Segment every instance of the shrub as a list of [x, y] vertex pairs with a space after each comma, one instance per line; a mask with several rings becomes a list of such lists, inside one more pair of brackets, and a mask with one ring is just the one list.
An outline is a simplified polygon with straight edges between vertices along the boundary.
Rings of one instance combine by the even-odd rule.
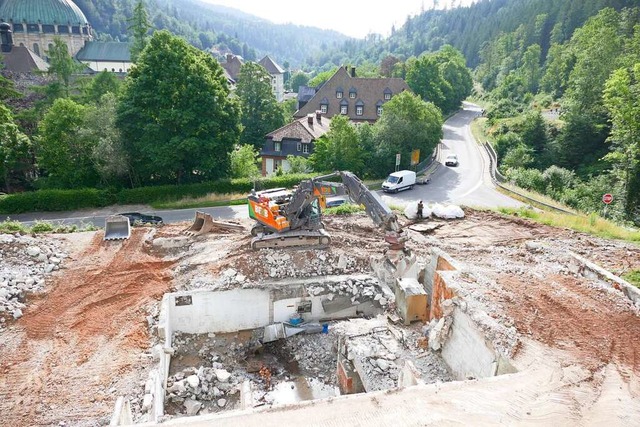
[[519, 187], [530, 190], [536, 191], [542, 193], [546, 187], [543, 179], [542, 172], [536, 169], [528, 169], [521, 168], [517, 169], [511, 169], [507, 177]]
[[553, 196], [556, 195], [560, 195], [567, 189], [572, 188], [576, 180], [574, 172], [554, 165], [552, 165], [543, 172], [543, 177], [548, 194]]
[[31, 228], [31, 232], [34, 233], [49, 233], [53, 231], [54, 229], [53, 225], [51, 223], [44, 221], [37, 221]]
[[89, 189], [80, 189], [78, 190], [43, 190], [32, 192], [16, 193], [8, 195], [0, 199], [0, 213], [11, 214], [38, 211], [63, 211], [74, 210], [93, 207], [103, 207], [115, 203], [115, 196], [107, 190]]

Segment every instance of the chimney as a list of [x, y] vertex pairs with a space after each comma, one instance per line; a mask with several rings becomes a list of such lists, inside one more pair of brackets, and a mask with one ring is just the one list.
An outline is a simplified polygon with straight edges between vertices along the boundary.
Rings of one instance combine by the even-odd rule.
[[356, 73], [355, 69], [356, 70], [355, 66], [352, 66], [351, 69], [351, 77], [354, 78], [356, 77]]
[[7, 53], [11, 52], [13, 45], [12, 32], [8, 23], [0, 23], [0, 51]]
[[322, 118], [321, 114], [322, 114], [321, 110], [317, 110], [315, 111], [316, 121], [319, 123], [321, 123], [321, 116]]
[[313, 113], [312, 115], [311, 113], [307, 115], [307, 121], [310, 126], [314, 125], [313, 124]]
[[229, 63], [233, 60], [234, 55], [230, 53], [227, 53], [226, 56], [226, 62]]

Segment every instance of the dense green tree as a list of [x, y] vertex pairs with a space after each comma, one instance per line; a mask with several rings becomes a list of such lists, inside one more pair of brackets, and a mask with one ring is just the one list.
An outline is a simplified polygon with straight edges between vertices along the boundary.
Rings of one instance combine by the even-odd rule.
[[317, 88], [319, 87], [326, 82], [329, 78], [333, 76], [337, 70], [337, 67], [335, 67], [330, 70], [321, 72], [316, 75], [308, 81], [308, 86]]
[[234, 178], [250, 178], [254, 179], [260, 175], [260, 171], [257, 165], [257, 161], [259, 154], [253, 145], [249, 144], [235, 146], [237, 147], [231, 152], [231, 176]]
[[361, 174], [364, 168], [365, 162], [365, 154], [360, 143], [355, 125], [351, 123], [346, 116], [335, 116], [331, 121], [329, 132], [315, 142], [314, 147], [314, 152], [310, 157], [310, 161], [316, 171], [349, 170], [357, 174]]
[[309, 173], [312, 169], [309, 159], [305, 157], [301, 156], [287, 155], [287, 161], [289, 165], [289, 169], [286, 173], [293, 174]]
[[94, 167], [93, 156], [94, 141], [82, 137], [79, 131], [84, 123], [88, 108], [67, 98], [60, 98], [55, 100], [51, 108], [47, 111], [39, 125], [36, 152], [37, 166], [45, 172], [48, 186], [62, 188], [77, 188], [94, 186], [98, 180], [98, 175]]
[[118, 111], [117, 125], [121, 130], [126, 149], [137, 181], [142, 183], [169, 182], [183, 183], [225, 177], [229, 170], [229, 155], [239, 137], [239, 109], [235, 100], [229, 97], [229, 88], [221, 67], [211, 56], [192, 47], [187, 42], [164, 31], [156, 31], [126, 79]]
[[47, 56], [49, 60], [49, 67], [47, 71], [48, 74], [54, 76], [62, 87], [63, 95], [68, 97], [71, 83], [71, 76], [81, 70], [82, 64], [77, 63], [70, 55], [66, 44], [60, 37], [55, 36], [53, 40], [54, 41], [50, 49], [46, 51]]
[[520, 135], [523, 143], [532, 148], [535, 157], [540, 157], [546, 148], [547, 142], [547, 133], [546, 122], [539, 111], [533, 111], [525, 114]]
[[309, 76], [305, 73], [301, 71], [299, 71], [292, 75], [290, 82], [291, 90], [294, 92], [298, 92], [300, 86], [305, 86], [308, 84], [309, 80]]
[[408, 85], [414, 93], [418, 95], [425, 101], [432, 103], [444, 111], [445, 102], [446, 100], [444, 91], [453, 90], [443, 77], [435, 55], [424, 55], [419, 58], [411, 60], [407, 62], [407, 73], [406, 80]]
[[12, 191], [15, 183], [25, 182], [25, 175], [31, 168], [30, 153], [31, 143], [28, 137], [21, 132], [15, 123], [13, 116], [8, 108], [0, 103], [0, 187], [8, 193]]
[[120, 87], [120, 82], [114, 73], [105, 70], [92, 77], [91, 79], [85, 88], [84, 87], [85, 98], [87, 102], [98, 103], [104, 94], [111, 93], [117, 95]]
[[271, 77], [265, 68], [255, 62], [247, 62], [241, 66], [237, 81], [236, 93], [241, 107], [241, 121], [243, 129], [240, 139], [242, 144], [250, 144], [257, 148], [261, 147], [267, 134], [284, 125], [283, 113], [272, 91]]
[[410, 165], [410, 154], [415, 149], [420, 149], [421, 159], [429, 157], [443, 136], [442, 128], [443, 120], [441, 112], [434, 104], [422, 101], [418, 96], [406, 91], [394, 96], [391, 100], [384, 104], [384, 111], [382, 117], [375, 123], [374, 129], [376, 141], [376, 154], [380, 160], [382, 169], [377, 172], [379, 176], [386, 174], [394, 169], [396, 153], [401, 153], [401, 168], [408, 169]]
[[119, 130], [116, 126], [117, 99], [115, 93], [107, 92], [93, 105], [87, 108], [83, 122], [78, 131], [78, 137], [92, 147], [91, 157], [95, 169], [99, 175], [102, 184], [116, 184], [123, 181], [129, 174], [129, 162], [124, 148]]
[[640, 63], [636, 63], [631, 69], [623, 68], [616, 70], [607, 81], [604, 93], [604, 103], [610, 114], [612, 126], [611, 134], [608, 139], [611, 143], [612, 151], [607, 155], [607, 159], [613, 164], [613, 170], [621, 183], [622, 197], [624, 209], [630, 219], [634, 213], [640, 217], [640, 212], [635, 212], [640, 206]]
[[449, 45], [444, 45], [435, 55], [436, 61], [438, 62], [442, 77], [449, 84], [444, 86], [443, 91], [445, 98], [443, 106], [446, 113], [454, 111], [460, 108], [462, 101], [470, 95], [473, 88], [473, 80], [471, 72], [466, 65], [464, 57], [461, 52]]
[[127, 30], [131, 37], [130, 51], [132, 62], [137, 62], [138, 57], [145, 47], [148, 41], [149, 36], [148, 35], [152, 27], [151, 23], [150, 23], [147, 10], [143, 0], [138, 0], [133, 10], [133, 15], [127, 20], [128, 26]]

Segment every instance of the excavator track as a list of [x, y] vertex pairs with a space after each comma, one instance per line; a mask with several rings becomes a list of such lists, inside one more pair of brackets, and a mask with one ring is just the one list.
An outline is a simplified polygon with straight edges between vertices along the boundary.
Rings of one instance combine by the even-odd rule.
[[275, 248], [306, 247], [318, 249], [328, 247], [331, 242], [331, 237], [324, 229], [318, 230], [299, 230], [280, 233], [266, 234], [262, 234], [252, 239], [251, 244], [252, 249], [256, 250], [264, 248]]

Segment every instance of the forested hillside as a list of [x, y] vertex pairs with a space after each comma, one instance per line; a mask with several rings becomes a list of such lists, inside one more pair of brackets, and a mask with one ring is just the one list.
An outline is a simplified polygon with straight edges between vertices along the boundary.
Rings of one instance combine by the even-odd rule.
[[[229, 51], [250, 59], [258, 59], [266, 54], [270, 54], [282, 64], [286, 61], [294, 66], [301, 63], [311, 56], [316, 56], [324, 49], [334, 49], [348, 38], [337, 32], [293, 25], [279, 25], [236, 10], [193, 0], [156, 0], [147, 2], [147, 7], [152, 23], [156, 29], [166, 29], [185, 38], [196, 47], [203, 49], [213, 49], [222, 52]], [[136, 0], [76, 0], [77, 4], [84, 12], [101, 39], [127, 40], [127, 19], [131, 16]]]
[[408, 19], [402, 27], [393, 30], [392, 35], [385, 39], [378, 35], [371, 35], [363, 40], [350, 39], [345, 41], [339, 51], [326, 52], [318, 58], [314, 65], [321, 66], [326, 62], [331, 61], [337, 66], [347, 58], [355, 63], [366, 61], [379, 62], [389, 54], [402, 58], [417, 56], [426, 51], [434, 52], [447, 43], [455, 47], [465, 55], [469, 66], [475, 67], [480, 63], [483, 46], [503, 33], [510, 33], [522, 26], [520, 30], [525, 36], [524, 44], [539, 43], [544, 55], [553, 42], [560, 43], [569, 39], [575, 29], [583, 25], [586, 20], [605, 7], [612, 7], [617, 10], [638, 5], [636, 0], [482, 0], [470, 6], [446, 10], [429, 10]]

